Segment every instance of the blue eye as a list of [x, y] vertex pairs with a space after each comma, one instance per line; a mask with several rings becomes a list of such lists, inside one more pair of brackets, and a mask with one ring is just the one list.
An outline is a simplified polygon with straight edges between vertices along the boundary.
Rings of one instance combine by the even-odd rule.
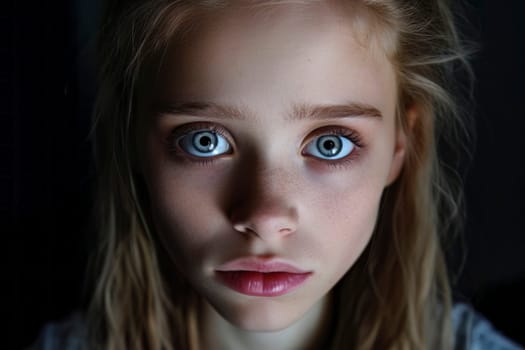
[[196, 157], [211, 157], [221, 155], [230, 152], [231, 146], [225, 137], [214, 131], [210, 130], [196, 130], [188, 133], [178, 139], [179, 146], [186, 152]]
[[312, 141], [306, 146], [305, 153], [312, 156], [327, 160], [337, 160], [346, 157], [351, 154], [354, 148], [355, 148], [355, 144], [348, 138], [341, 135], [336, 135], [330, 134], [328, 135], [323, 135], [316, 138]]

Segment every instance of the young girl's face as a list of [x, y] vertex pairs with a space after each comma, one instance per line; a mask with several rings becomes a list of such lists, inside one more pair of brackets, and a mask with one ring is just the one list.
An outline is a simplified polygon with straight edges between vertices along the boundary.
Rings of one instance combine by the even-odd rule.
[[153, 94], [153, 110], [144, 119], [140, 141], [143, 174], [147, 185], [156, 230], [176, 264], [198, 293], [232, 324], [248, 330], [281, 330], [304, 316], [315, 305], [319, 305], [361, 254], [372, 235], [383, 189], [395, 179], [402, 165], [404, 153], [404, 135], [395, 129], [396, 83], [393, 67], [374, 39], [367, 40], [356, 33], [346, 16], [324, 2], [313, 6], [281, 5], [264, 14], [245, 9], [230, 9], [214, 13], [194, 27], [184, 40], [174, 43], [165, 60], [160, 82]]

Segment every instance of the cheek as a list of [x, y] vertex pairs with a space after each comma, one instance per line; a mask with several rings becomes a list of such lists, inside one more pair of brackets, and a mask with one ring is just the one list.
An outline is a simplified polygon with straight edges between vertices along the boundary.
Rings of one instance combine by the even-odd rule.
[[336, 226], [336, 231], [341, 237], [337, 237], [342, 241], [349, 237], [357, 239], [359, 241], [368, 239], [372, 232], [375, 226], [380, 199], [381, 191], [352, 191], [347, 197], [341, 198], [339, 211], [334, 210], [338, 218], [333, 218], [334, 225]]
[[[211, 204], [218, 195], [216, 189], [219, 185], [214, 182], [214, 177], [201, 175], [208, 172], [196, 172], [188, 171], [187, 167], [175, 166], [174, 161], [160, 142], [153, 142], [158, 135], [150, 135], [146, 157], [148, 161], [144, 173], [151, 204], [151, 208], [155, 223], [161, 227], [163, 233], [176, 230], [189, 237], [198, 237], [191, 234], [198, 226], [208, 223], [211, 219]], [[207, 216], [210, 220], [201, 220]]]
[[383, 137], [382, 142], [377, 142], [366, 149], [357, 160], [351, 163], [349, 168], [336, 172], [332, 175], [326, 174], [318, 178], [312, 178], [308, 187], [313, 188], [315, 192], [310, 203], [316, 203], [316, 210], [324, 214], [321, 218], [327, 227], [332, 227], [335, 232], [342, 236], [336, 238], [344, 240], [350, 233], [350, 236], [360, 236], [360, 233], [369, 236], [375, 225], [379, 205], [392, 160], [393, 149], [390, 145], [390, 141]]
[[173, 176], [168, 179], [158, 181], [156, 186], [150, 190], [153, 216], [157, 231], [170, 250], [180, 250], [183, 256], [189, 253], [188, 249], [192, 250], [191, 255], [214, 236], [214, 228], [220, 227], [222, 223], [221, 217], [217, 216], [215, 203], [217, 195], [212, 187], [185, 182], [179, 176]]
[[318, 202], [316, 216], [318, 221], [316, 225], [323, 234], [317, 238], [316, 246], [317, 251], [325, 258], [325, 262], [331, 261], [333, 270], [332, 280], [338, 280], [352, 266], [363, 251], [371, 238], [376, 224], [379, 205], [382, 192], [382, 188], [378, 182], [354, 182], [354, 186], [349, 186], [344, 190], [330, 192], [328, 196], [323, 196], [324, 199]]
[[206, 251], [205, 245], [214, 244], [209, 242], [219, 226], [223, 225], [223, 218], [217, 215], [216, 206], [217, 199], [220, 195], [221, 184], [217, 183], [218, 177], [210, 176], [208, 171], [190, 172], [184, 167], [176, 166], [163, 149], [153, 146], [148, 153], [149, 158], [148, 167], [145, 172], [145, 178], [150, 201], [150, 208], [156, 232], [176, 263], [187, 266], [187, 262], [193, 260]]

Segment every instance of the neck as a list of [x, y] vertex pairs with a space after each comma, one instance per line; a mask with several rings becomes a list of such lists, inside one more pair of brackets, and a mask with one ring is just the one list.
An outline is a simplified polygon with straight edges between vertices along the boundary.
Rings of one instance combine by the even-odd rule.
[[206, 302], [202, 309], [201, 327], [202, 341], [202, 350], [218, 349], [223, 350], [239, 350], [243, 349], [258, 350], [264, 350], [273, 349], [277, 350], [316, 349], [323, 348], [323, 343], [327, 338], [329, 332], [331, 313], [330, 296], [327, 295], [308, 310], [303, 317], [286, 328], [278, 331], [267, 332], [247, 331], [234, 326], [217, 313], [215, 309]]

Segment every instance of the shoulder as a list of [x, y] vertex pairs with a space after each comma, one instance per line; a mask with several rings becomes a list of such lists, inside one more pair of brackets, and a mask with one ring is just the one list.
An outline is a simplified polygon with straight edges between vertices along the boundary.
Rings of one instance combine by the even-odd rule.
[[29, 349], [34, 350], [84, 350], [88, 349], [87, 342], [87, 327], [84, 319], [80, 313], [76, 313], [64, 321], [56, 323], [52, 323], [45, 325], [36, 343]]
[[514, 343], [506, 338], [500, 333], [494, 329], [490, 322], [485, 319], [477, 313], [469, 306], [463, 303], [459, 303], [454, 305], [452, 312], [452, 316], [455, 338], [455, 343], [454, 350], [524, 350], [524, 348]]

